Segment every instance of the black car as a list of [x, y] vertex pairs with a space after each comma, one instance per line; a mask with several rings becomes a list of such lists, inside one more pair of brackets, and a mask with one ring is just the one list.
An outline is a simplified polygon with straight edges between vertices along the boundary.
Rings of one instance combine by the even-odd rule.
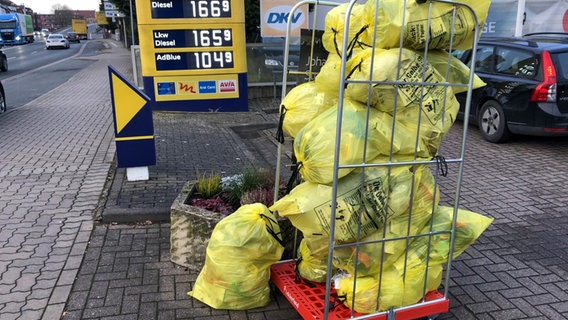
[[[475, 72], [487, 85], [472, 92], [470, 115], [471, 122], [478, 126], [485, 140], [497, 143], [506, 141], [514, 134], [541, 136], [568, 136], [568, 34], [538, 35], [534, 34], [515, 38], [498, 38], [482, 37], [478, 43], [475, 59]], [[452, 53], [471, 67], [472, 50], [462, 51], [458, 50]], [[466, 98], [466, 93], [459, 93], [457, 97], [461, 105], [460, 113], [462, 117]]]
[[73, 42], [80, 43], [80, 38], [78, 34], [74, 32], [69, 32], [67, 33], [66, 33], [65, 37], [70, 43]]
[[7, 108], [5, 96], [5, 92], [2, 84], [0, 81], [0, 113], [6, 112]]
[[4, 72], [8, 71], [8, 63], [6, 54], [1, 50], [0, 51], [0, 71]]

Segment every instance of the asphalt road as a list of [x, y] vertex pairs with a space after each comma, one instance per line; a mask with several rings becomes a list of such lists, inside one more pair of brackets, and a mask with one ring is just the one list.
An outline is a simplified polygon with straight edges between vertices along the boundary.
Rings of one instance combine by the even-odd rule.
[[72, 43], [70, 49], [46, 50], [43, 40], [38, 40], [31, 44], [1, 48], [8, 57], [8, 71], [0, 74], [0, 80], [4, 86], [8, 108], [8, 111], [16, 109], [20, 107], [62, 84], [78, 72], [89, 66], [94, 60], [89, 58], [104, 48], [100, 42], [94, 41], [83, 41], [78, 44]]

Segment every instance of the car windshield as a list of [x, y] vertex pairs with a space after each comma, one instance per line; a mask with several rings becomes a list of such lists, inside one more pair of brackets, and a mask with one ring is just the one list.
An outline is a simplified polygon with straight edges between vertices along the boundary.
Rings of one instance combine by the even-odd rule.
[[49, 39], [61, 39], [64, 37], [60, 35], [51, 35], [50, 34]]

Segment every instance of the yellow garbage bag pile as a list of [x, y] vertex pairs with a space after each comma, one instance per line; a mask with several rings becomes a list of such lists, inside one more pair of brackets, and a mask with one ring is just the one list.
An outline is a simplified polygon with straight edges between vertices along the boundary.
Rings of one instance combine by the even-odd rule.
[[[407, 219], [408, 212], [412, 210], [416, 216], [423, 215], [415, 212], [423, 212], [430, 213], [432, 208], [438, 203], [439, 195], [434, 179], [429, 168], [425, 165], [388, 167], [384, 166], [364, 169], [364, 181], [362, 170], [357, 170], [338, 180], [336, 204], [337, 209], [335, 226], [334, 239], [341, 243], [349, 243], [382, 229], [387, 221], [391, 224], [393, 218], [403, 216]], [[304, 236], [330, 236], [329, 222], [331, 215], [332, 186], [306, 181], [297, 186], [287, 195], [283, 197], [270, 206], [270, 210], [276, 212], [281, 216], [288, 218], [295, 227], [301, 231]], [[421, 230], [421, 223], [417, 229]]]
[[[285, 130], [294, 138], [293, 148], [299, 174], [304, 181], [271, 206], [270, 210], [288, 219], [304, 236], [298, 249], [297, 272], [305, 279], [319, 283], [335, 273], [348, 275], [334, 281], [338, 294], [348, 296], [344, 304], [362, 314], [416, 303], [429, 291], [437, 289], [442, 280], [443, 265], [448, 262], [454, 209], [440, 206], [440, 192], [429, 165], [420, 163], [437, 158], [441, 143], [456, 119], [460, 106], [454, 94], [485, 85], [475, 74], [470, 85], [470, 69], [448, 52], [454, 49], [471, 49], [476, 38], [473, 30], [484, 23], [490, 0], [463, 0], [475, 10], [478, 20], [465, 6], [442, 3], [419, 4], [416, 0], [368, 0], [364, 5], [355, 5], [347, 18], [347, 3], [329, 12], [322, 41], [329, 54], [311, 88], [341, 99], [324, 107], [293, 91], [283, 99], [298, 111], [286, 114], [287, 122], [294, 126]], [[457, 216], [453, 259], [465, 250], [491, 224], [491, 219], [469, 211], [459, 210]], [[334, 242], [332, 270], [326, 270], [330, 241]], [[334, 237], [330, 239], [332, 212], [335, 212]], [[340, 169], [335, 176], [333, 166], [337, 152]], [[332, 199], [334, 181], [338, 198]], [[347, 20], [349, 31], [342, 39]], [[355, 293], [355, 306], [349, 305]], [[309, 92], [306, 86], [299, 89]], [[330, 208], [333, 201], [337, 208]]]
[[280, 228], [272, 212], [260, 202], [248, 205], [243, 205], [235, 212], [221, 220], [214, 228], [206, 250], [206, 261], [189, 295], [216, 309], [244, 310], [253, 308], [266, 306], [270, 301], [270, 290], [269, 286], [270, 274], [270, 266], [281, 259], [284, 249], [279, 238]]
[[[345, 304], [360, 313], [371, 313], [416, 303], [428, 292], [437, 289], [442, 280], [443, 264], [447, 263], [449, 256], [451, 231], [454, 213], [454, 208], [450, 207], [439, 206], [436, 210], [428, 223], [424, 226], [420, 236], [409, 244], [405, 255], [400, 256], [393, 264], [383, 264], [382, 276], [378, 273], [358, 277], [354, 280], [351, 274], [338, 275], [335, 281], [335, 287], [339, 296], [345, 296]], [[467, 210], [458, 209], [456, 223], [453, 259], [458, 256], [479, 237], [484, 230], [489, 226], [493, 219]], [[355, 297], [354, 307], [350, 305], [354, 294]], [[428, 235], [431, 230], [432, 236]], [[354, 284], [356, 289], [353, 293]]]
[[[378, 156], [391, 154], [410, 155], [416, 154], [421, 157], [429, 157], [428, 147], [420, 141], [416, 144], [416, 134], [402, 123], [395, 123], [391, 114], [374, 109], [368, 109], [365, 104], [345, 98], [343, 102], [343, 109], [341, 121], [341, 136], [339, 161], [340, 165], [362, 163], [364, 159], [372, 160]], [[330, 184], [333, 180], [333, 162], [336, 146], [335, 136], [337, 131], [338, 108], [335, 106], [322, 113], [307, 124], [300, 130], [294, 140], [293, 150], [299, 164], [299, 172], [304, 180], [321, 184]], [[345, 168], [339, 171], [339, 178], [348, 174], [353, 170]]]
[[[363, 182], [361, 170], [357, 170], [338, 181], [338, 195], [336, 204], [337, 208], [334, 237], [337, 244], [346, 244], [358, 241], [375, 241], [383, 238], [396, 239], [404, 236], [417, 234], [431, 217], [432, 208], [439, 204], [439, 191], [429, 168], [423, 164], [415, 166], [379, 167], [366, 168]], [[289, 219], [294, 226], [302, 232], [304, 239], [298, 250], [298, 256], [302, 258], [299, 264], [299, 272], [302, 277], [310, 281], [321, 282], [325, 280], [327, 263], [327, 254], [329, 245], [332, 187], [327, 185], [304, 182], [293, 189], [290, 193], [273, 204], [269, 209]], [[360, 275], [376, 273], [383, 258], [391, 262], [404, 252], [406, 243], [404, 240], [392, 240], [386, 243], [383, 257], [381, 244], [375, 243], [359, 246], [357, 268]], [[355, 260], [355, 250], [353, 246], [335, 249], [333, 263], [334, 267], [353, 273]]]

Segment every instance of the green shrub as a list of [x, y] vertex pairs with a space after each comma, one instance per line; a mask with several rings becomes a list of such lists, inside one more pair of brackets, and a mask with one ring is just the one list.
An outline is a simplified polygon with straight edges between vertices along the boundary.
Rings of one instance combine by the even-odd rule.
[[203, 174], [197, 171], [197, 177], [196, 188], [199, 193], [205, 198], [210, 198], [214, 196], [219, 194], [222, 190], [221, 182], [221, 178], [219, 174], [213, 171], [210, 172], [210, 174], [204, 173]]
[[230, 187], [227, 191], [230, 202], [236, 205], [238, 205], [242, 196], [246, 193], [250, 191], [262, 188], [262, 189], [273, 190], [275, 180], [274, 173], [264, 168], [245, 167], [239, 177]]

